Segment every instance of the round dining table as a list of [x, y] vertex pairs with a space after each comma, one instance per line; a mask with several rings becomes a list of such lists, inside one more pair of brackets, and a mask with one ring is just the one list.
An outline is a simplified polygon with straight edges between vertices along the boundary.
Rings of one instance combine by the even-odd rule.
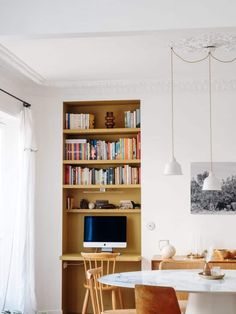
[[217, 280], [211, 280], [203, 278], [199, 275], [200, 270], [153, 270], [151, 271], [141, 271], [116, 273], [106, 276], [102, 276], [99, 280], [101, 283], [115, 286], [130, 288], [134, 288], [136, 284], [160, 286], [168, 286], [172, 287], [179, 292], [188, 292], [189, 296], [187, 304], [186, 314], [236, 314], [236, 270], [222, 270], [225, 275], [223, 279]]

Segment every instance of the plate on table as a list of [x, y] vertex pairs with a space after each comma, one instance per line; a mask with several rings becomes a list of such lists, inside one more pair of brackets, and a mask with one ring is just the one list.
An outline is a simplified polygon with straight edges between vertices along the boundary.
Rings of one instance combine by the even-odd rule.
[[225, 274], [217, 275], [205, 275], [203, 274], [205, 273], [201, 272], [200, 271], [199, 276], [205, 279], [214, 280], [219, 280], [224, 278]]

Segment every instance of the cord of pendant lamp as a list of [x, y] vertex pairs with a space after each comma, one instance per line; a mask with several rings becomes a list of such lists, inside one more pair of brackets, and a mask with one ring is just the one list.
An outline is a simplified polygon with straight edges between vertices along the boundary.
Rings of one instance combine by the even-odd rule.
[[209, 50], [208, 59], [209, 57], [208, 68], [209, 86], [209, 126], [210, 144], [210, 171], [213, 172], [213, 152], [212, 145], [213, 147], [212, 136], [212, 82], [211, 65], [211, 53]]
[[171, 86], [171, 149], [172, 151], [171, 156], [171, 160], [165, 165], [164, 174], [167, 175], [182, 175], [182, 172], [181, 165], [176, 161], [175, 156], [174, 136], [174, 73], [173, 54], [173, 49], [171, 46], [170, 63], [171, 85], [170, 88]]
[[175, 156], [174, 133], [174, 76], [174, 72], [173, 55], [174, 55], [181, 60], [187, 63], [193, 64], [194, 63], [198, 63], [208, 59], [208, 67], [209, 89], [209, 131], [210, 153], [210, 170], [209, 175], [204, 181], [203, 189], [208, 190], [219, 190], [221, 189], [219, 180], [215, 176], [213, 172], [213, 141], [212, 118], [212, 59], [222, 63], [230, 63], [236, 61], [236, 57], [230, 60], [223, 60], [216, 57], [212, 54], [212, 50], [216, 46], [210, 45], [212, 46], [202, 47], [208, 49], [208, 53], [204, 57], [194, 60], [188, 60], [179, 55], [174, 49], [175, 48], [171, 47], [171, 103], [171, 135], [172, 147], [171, 145], [172, 151], [172, 160], [168, 163], [167, 163], [165, 167], [164, 174], [169, 175], [177, 175], [182, 174], [181, 165], [176, 161]]

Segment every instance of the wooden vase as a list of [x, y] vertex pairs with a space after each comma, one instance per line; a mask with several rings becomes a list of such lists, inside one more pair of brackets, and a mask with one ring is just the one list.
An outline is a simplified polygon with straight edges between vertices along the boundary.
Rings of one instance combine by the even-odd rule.
[[210, 266], [208, 262], [205, 262], [203, 270], [203, 274], [206, 276], [210, 276], [211, 274], [211, 270]]
[[113, 116], [113, 112], [106, 112], [105, 120], [105, 124], [107, 128], [113, 128], [115, 125], [115, 121], [114, 123], [115, 117]]

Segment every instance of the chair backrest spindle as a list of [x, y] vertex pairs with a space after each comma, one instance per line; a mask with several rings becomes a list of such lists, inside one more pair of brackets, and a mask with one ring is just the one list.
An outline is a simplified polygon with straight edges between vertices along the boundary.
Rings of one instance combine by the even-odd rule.
[[[121, 254], [119, 253], [89, 253], [81, 252], [84, 262], [85, 276], [87, 279], [87, 271], [90, 269], [94, 269], [101, 268], [101, 276], [103, 276], [108, 274], [112, 274], [115, 272], [116, 258]], [[103, 287], [107, 286], [108, 285], [103, 285]]]

